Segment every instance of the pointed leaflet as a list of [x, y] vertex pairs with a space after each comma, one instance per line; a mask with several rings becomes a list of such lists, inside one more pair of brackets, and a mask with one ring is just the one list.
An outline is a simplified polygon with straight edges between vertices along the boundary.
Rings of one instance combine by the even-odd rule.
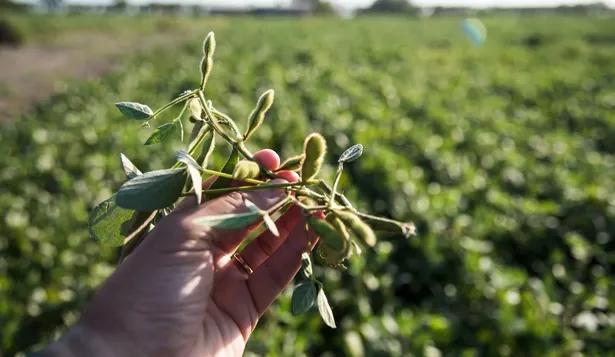
[[249, 211], [257, 213], [263, 218], [265, 224], [269, 230], [275, 237], [279, 237], [280, 236], [279, 232], [275, 223], [271, 217], [266, 211], [262, 210], [256, 206], [252, 201], [246, 200], [245, 202], [246, 206], [251, 210]]
[[116, 195], [114, 195], [96, 206], [89, 215], [88, 228], [91, 237], [99, 241], [104, 245], [112, 247], [117, 247], [122, 245], [125, 237], [130, 234], [130, 227], [138, 213], [132, 210], [128, 210], [116, 205], [115, 201]]
[[[233, 174], [232, 173], [235, 167], [239, 160], [239, 155], [237, 150], [233, 149], [226, 163], [222, 169], [221, 172], [229, 174]], [[222, 177], [218, 177], [215, 181], [209, 188], [212, 189], [227, 188], [232, 180], [233, 179]], [[209, 198], [214, 198], [223, 194], [221, 193], [211, 193], [206, 195]]]
[[340, 163], [344, 163], [351, 162], [357, 159], [362, 155], [363, 151], [363, 146], [360, 144], [356, 144], [345, 150], [339, 158], [338, 162]]
[[312, 280], [302, 281], [302, 282], [295, 286], [292, 296], [291, 303], [291, 308], [293, 315], [297, 316], [308, 311], [314, 304], [316, 300], [316, 296], [318, 288]]
[[233, 214], [228, 214], [216, 216], [210, 216], [198, 218], [194, 220], [194, 223], [197, 224], [208, 227], [217, 228], [233, 229], [237, 228], [241, 228], [251, 224], [258, 220], [260, 216], [257, 212], [247, 212], [249, 213]]
[[157, 144], [163, 142], [167, 140], [174, 134], [178, 127], [175, 123], [167, 123], [162, 125], [155, 129], [155, 130], [147, 140], [144, 145], [148, 145]]
[[122, 153], [121, 152], [120, 157], [124, 171], [128, 179], [131, 179], [137, 176], [142, 174], [142, 173], [126, 156]]
[[173, 204], [180, 196], [185, 182], [186, 174], [184, 168], [175, 169], [152, 171], [136, 177], [124, 183], [116, 195], [116, 203], [123, 208], [141, 211], [153, 211], [167, 207]]
[[175, 157], [177, 161], [185, 163], [192, 180], [193, 186], [197, 200], [197, 204], [200, 205], [202, 196], [202, 179], [200, 171], [202, 169], [198, 163], [186, 152], [183, 150], [176, 150]]
[[153, 113], [151, 109], [146, 105], [134, 102], [119, 102], [114, 104], [119, 110], [122, 114], [129, 118], [139, 120], [144, 120], [149, 118]]
[[328, 302], [328, 300], [321, 285], [319, 289], [317, 297], [317, 303], [319, 312], [324, 321], [328, 326], [332, 328], [336, 328], [336, 325], [332, 310]]

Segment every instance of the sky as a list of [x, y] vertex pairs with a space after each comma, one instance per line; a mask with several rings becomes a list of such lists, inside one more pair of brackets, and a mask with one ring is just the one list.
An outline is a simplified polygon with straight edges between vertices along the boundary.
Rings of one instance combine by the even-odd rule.
[[[412, 0], [415, 5], [427, 7], [436, 6], [461, 6], [484, 7], [494, 6], [507, 7], [532, 7], [537, 6], [544, 7], [562, 5], [587, 4], [597, 2], [601, 0]], [[265, 6], [288, 5], [292, 0], [126, 0], [131, 4], [139, 4], [155, 2], [172, 3], [200, 4], [204, 5], [232, 7]], [[348, 8], [364, 7], [372, 3], [375, 0], [327, 0], [337, 6]], [[103, 4], [108, 4], [113, 2], [113, 0], [65, 0], [66, 3]], [[600, 1], [611, 7], [615, 7], [615, 0], [604, 0]], [[25, 2], [33, 2], [33, 0], [21, 0]]]

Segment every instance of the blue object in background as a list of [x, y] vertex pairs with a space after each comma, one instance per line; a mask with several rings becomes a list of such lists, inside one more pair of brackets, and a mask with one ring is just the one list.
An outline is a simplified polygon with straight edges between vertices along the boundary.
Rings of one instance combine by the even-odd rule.
[[483, 23], [479, 20], [475, 18], [467, 19], [462, 21], [462, 26], [464, 30], [473, 42], [474, 44], [478, 45], [482, 45], [485, 41], [487, 36], [487, 32], [486, 28]]

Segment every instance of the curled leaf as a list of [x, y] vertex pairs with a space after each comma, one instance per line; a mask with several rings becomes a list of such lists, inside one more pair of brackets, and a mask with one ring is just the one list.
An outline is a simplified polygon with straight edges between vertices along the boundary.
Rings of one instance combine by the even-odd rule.
[[202, 145], [201, 152], [197, 158], [197, 162], [202, 166], [200, 167], [206, 168], [208, 164], [209, 159], [215, 147], [215, 134], [212, 130], [209, 135], [207, 135], [203, 141]]
[[332, 328], [336, 328], [336, 325], [332, 310], [328, 302], [328, 300], [321, 285], [318, 292], [317, 299], [317, 303], [319, 312], [324, 321], [328, 326]]
[[120, 155], [121, 162], [125, 173], [128, 179], [131, 179], [137, 176], [142, 174], [142, 172], [125, 156], [122, 152]]
[[363, 146], [360, 144], [356, 144], [345, 150], [339, 158], [338, 162], [341, 163], [348, 163], [353, 161], [357, 159], [362, 155], [363, 151]]

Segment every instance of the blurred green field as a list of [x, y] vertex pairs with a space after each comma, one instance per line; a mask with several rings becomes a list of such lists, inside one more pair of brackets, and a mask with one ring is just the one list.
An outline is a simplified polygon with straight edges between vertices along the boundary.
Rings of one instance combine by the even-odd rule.
[[[348, 273], [319, 269], [339, 326], [335, 331], [323, 325], [317, 311], [298, 317], [291, 316], [290, 288], [259, 323], [245, 356], [613, 356], [615, 325], [612, 267], [615, 260], [615, 25], [613, 19], [537, 16], [485, 18], [489, 34], [484, 47], [475, 46], [463, 35], [458, 19], [409, 20], [385, 18], [346, 19], [243, 19], [211, 24], [218, 42], [215, 65], [206, 93], [216, 106], [244, 125], [257, 97], [268, 88], [276, 89], [276, 100], [263, 126], [247, 146], [252, 150], [269, 146], [284, 158], [300, 152], [304, 136], [315, 130], [325, 134], [330, 146], [330, 164], [324, 175], [331, 179], [338, 154], [353, 143], [364, 144], [364, 157], [350, 165], [339, 186], [362, 210], [418, 223], [419, 236], [409, 240], [394, 236], [350, 263]], [[104, 248], [88, 237], [87, 222], [89, 211], [125, 181], [118, 154], [123, 151], [142, 171], [170, 167], [178, 140], [154, 147], [141, 145], [152, 131], [121, 117], [112, 103], [131, 100], [157, 108], [199, 83], [200, 44], [206, 33], [186, 32], [187, 42], [143, 56], [130, 56], [123, 70], [101, 79], [75, 85], [0, 128], [0, 138], [5, 154], [0, 157], [0, 348], [7, 357], [39, 347], [76, 318], [76, 312], [93, 289], [111, 272], [119, 251]], [[219, 155], [212, 166], [219, 167], [225, 158]], [[178, 110], [156, 120], [171, 120]]]

